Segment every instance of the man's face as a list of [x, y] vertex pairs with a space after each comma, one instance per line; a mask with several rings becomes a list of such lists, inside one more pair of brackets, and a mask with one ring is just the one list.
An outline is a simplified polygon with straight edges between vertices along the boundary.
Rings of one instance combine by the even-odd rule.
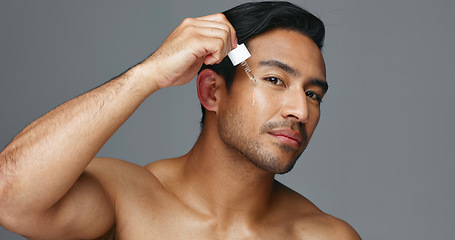
[[255, 83], [249, 79], [243, 70], [238, 69], [233, 83], [226, 100], [220, 107], [218, 126], [221, 138], [228, 148], [241, 154], [258, 167], [270, 173], [285, 173], [291, 170], [298, 158], [306, 147], [318, 123], [320, 114], [320, 101], [328, 88], [325, 78], [325, 65], [321, 52], [313, 41], [299, 32], [279, 29], [261, 34], [250, 40], [249, 47], [252, 57], [247, 60], [255, 76]]

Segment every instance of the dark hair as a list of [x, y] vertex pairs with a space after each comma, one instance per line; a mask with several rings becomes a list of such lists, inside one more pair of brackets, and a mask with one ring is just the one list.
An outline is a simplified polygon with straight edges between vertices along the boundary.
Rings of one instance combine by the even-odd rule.
[[[307, 11], [291, 3], [282, 1], [266, 1], [264, 2], [253, 2], [245, 3], [223, 12], [226, 17], [233, 26], [236, 31], [237, 38], [239, 43], [244, 43], [248, 46], [248, 41], [255, 36], [274, 29], [281, 29], [297, 31], [311, 38], [320, 49], [322, 48], [325, 34], [325, 27], [321, 20]], [[200, 70], [211, 69], [220, 75], [224, 77], [227, 89], [229, 90], [233, 81], [236, 69], [226, 56], [221, 63], [214, 65], [203, 65]], [[201, 121], [201, 126], [203, 126], [205, 112], [205, 108], [201, 106], [203, 114]]]

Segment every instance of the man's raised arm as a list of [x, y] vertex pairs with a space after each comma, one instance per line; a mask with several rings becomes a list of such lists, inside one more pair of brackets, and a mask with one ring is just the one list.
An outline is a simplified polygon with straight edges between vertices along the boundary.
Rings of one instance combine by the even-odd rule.
[[[118, 77], [95, 89], [65, 103], [33, 122], [17, 135], [0, 154], [0, 224], [6, 228], [24, 235], [45, 237], [40, 224], [48, 224], [54, 238], [59, 235], [69, 238], [90, 238], [103, 233], [115, 220], [112, 201], [100, 185], [88, 178], [81, 180], [85, 169], [100, 149], [113, 134], [133, 113], [146, 98], [159, 89], [170, 86], [185, 84], [193, 78], [203, 63], [212, 64], [220, 62], [236, 44], [235, 30], [221, 13], [195, 19], [187, 19], [173, 31], [160, 48], [147, 59]], [[84, 191], [76, 191], [77, 195], [67, 193], [78, 183]], [[71, 212], [85, 214], [83, 220], [75, 218]], [[80, 231], [82, 222], [89, 222], [84, 231]], [[84, 204], [62, 204], [62, 200], [68, 203], [84, 201]], [[96, 208], [85, 203], [96, 203]], [[73, 210], [70, 205], [79, 205]]]

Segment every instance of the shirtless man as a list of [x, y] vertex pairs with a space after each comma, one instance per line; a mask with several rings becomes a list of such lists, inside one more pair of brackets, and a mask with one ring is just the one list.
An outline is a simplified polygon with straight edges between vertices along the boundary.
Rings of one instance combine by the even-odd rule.
[[[316, 127], [320, 114], [320, 102], [327, 89], [324, 61], [320, 51], [325, 30], [319, 19], [292, 4], [277, 2], [245, 4], [220, 14], [185, 20], [174, 30], [158, 50], [146, 60], [105, 84], [65, 103], [32, 123], [16, 136], [0, 155], [0, 225], [30, 239], [120, 239], [124, 240], [161, 239], [360, 239], [356, 232], [345, 222], [324, 213], [304, 197], [274, 180], [274, 175], [288, 172], [305, 148]], [[146, 98], [159, 89], [188, 83], [202, 67], [197, 79], [197, 91], [204, 113], [201, 133], [193, 148], [184, 156], [155, 162], [143, 167], [125, 161], [109, 158], [93, 158], [103, 145]], [[240, 67], [234, 68], [225, 55], [239, 42], [246, 42], [252, 55], [248, 62], [254, 72], [256, 81], [251, 81]]]

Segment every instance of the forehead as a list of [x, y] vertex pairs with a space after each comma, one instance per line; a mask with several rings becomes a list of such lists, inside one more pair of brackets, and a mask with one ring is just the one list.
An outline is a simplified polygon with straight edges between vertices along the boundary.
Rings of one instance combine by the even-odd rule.
[[325, 80], [326, 73], [324, 60], [320, 50], [314, 42], [308, 37], [297, 31], [280, 29], [276, 29], [267, 32], [260, 35], [256, 36], [249, 41], [248, 48], [252, 56], [250, 62], [256, 65], [261, 61], [274, 60], [278, 60], [290, 66], [298, 71], [303, 77], [323, 79]]

